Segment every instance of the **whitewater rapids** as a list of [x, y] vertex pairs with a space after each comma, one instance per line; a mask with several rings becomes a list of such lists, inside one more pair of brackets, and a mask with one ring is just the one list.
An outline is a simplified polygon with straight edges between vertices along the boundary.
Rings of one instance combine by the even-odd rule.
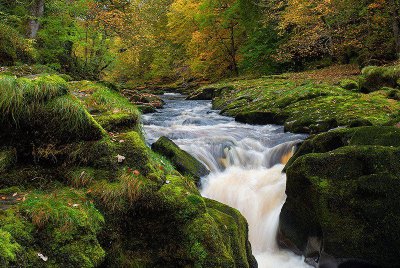
[[151, 144], [162, 136], [166, 136], [207, 166], [211, 174], [202, 179], [202, 187], [201, 192], [203, 196], [219, 201], [239, 210], [247, 220], [249, 225], [249, 239], [251, 243], [253, 252], [260, 268], [283, 268], [310, 267], [304, 262], [302, 257], [287, 251], [279, 249], [276, 239], [278, 229], [280, 212], [285, 201], [286, 177], [282, 172], [284, 165], [292, 154], [293, 148], [306, 136], [288, 133], [284, 133], [283, 127], [274, 125], [260, 126], [247, 125], [235, 122], [232, 118], [222, 116], [216, 111], [211, 110], [211, 103], [207, 101], [185, 101], [181, 95], [175, 94], [167, 94], [163, 98], [166, 103], [164, 108], [153, 114], [145, 115], [143, 119], [147, 142]]

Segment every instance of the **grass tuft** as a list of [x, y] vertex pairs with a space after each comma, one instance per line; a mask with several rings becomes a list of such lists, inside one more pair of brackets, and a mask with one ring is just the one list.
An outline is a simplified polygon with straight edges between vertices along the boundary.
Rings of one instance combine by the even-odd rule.
[[94, 188], [92, 192], [94, 196], [98, 197], [103, 205], [108, 209], [112, 211], [118, 211], [130, 206], [134, 204], [142, 195], [142, 182], [139, 178], [139, 174], [136, 174], [127, 170], [119, 177], [117, 182], [113, 182], [111, 183], [104, 181], [99, 182]]
[[12, 123], [17, 124], [22, 118], [30, 115], [34, 110], [34, 108], [48, 100], [67, 94], [68, 91], [65, 80], [58, 76], [54, 75], [38, 77], [34, 79], [21, 78], [17, 78], [13, 76], [4, 76], [0, 76], [0, 111], [1, 115], [0, 122], [5, 123]]

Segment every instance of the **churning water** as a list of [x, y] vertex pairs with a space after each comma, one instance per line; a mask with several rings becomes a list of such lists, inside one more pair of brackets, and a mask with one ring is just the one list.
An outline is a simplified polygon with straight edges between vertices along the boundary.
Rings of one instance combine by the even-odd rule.
[[212, 110], [210, 101], [185, 101], [183, 96], [176, 94], [167, 94], [162, 97], [166, 102], [165, 108], [156, 113], [143, 116], [144, 125], [147, 141], [150, 145], [162, 136], [168, 137], [207, 166], [211, 172], [208, 176], [202, 179], [202, 195], [219, 201], [237, 209], [245, 216], [249, 224], [249, 238], [252, 245], [253, 253], [256, 257], [260, 268], [267, 268], [286, 267], [290, 268], [301, 267], [308, 267], [300, 257], [278, 248], [276, 237], [279, 221], [279, 215], [285, 200], [286, 177], [282, 172], [284, 165], [290, 156], [294, 145], [304, 139], [304, 135], [284, 133], [283, 127], [274, 125], [258, 126], [237, 123], [231, 118], [219, 115], [218, 111]]

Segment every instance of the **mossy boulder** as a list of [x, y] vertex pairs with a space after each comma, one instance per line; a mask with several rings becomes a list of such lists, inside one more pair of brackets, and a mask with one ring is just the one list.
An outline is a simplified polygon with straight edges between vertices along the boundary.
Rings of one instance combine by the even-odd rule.
[[308, 139], [306, 139], [295, 153], [293, 157], [290, 159], [285, 168], [288, 168], [297, 158], [310, 153], [326, 153], [344, 146], [350, 146], [369, 145], [373, 146], [376, 145], [392, 147], [400, 147], [400, 129], [395, 127], [387, 127], [367, 126], [365, 127], [343, 128], [312, 136]]
[[337, 263], [362, 260], [380, 267], [394, 267], [400, 264], [396, 254], [399, 245], [400, 223], [400, 200], [397, 195], [400, 190], [400, 132], [396, 128], [363, 127], [333, 131], [318, 135], [306, 141], [286, 166], [287, 178], [287, 200], [281, 212], [280, 221], [281, 243], [312, 259], [318, 259], [322, 263], [330, 258], [336, 259]]
[[248, 240], [248, 227], [247, 222], [240, 212], [228, 206], [214, 200], [209, 199], [205, 199], [206, 205], [210, 214], [211, 214], [215, 221], [217, 221], [220, 229], [224, 237], [229, 237], [229, 240], [224, 240], [223, 243], [227, 248], [230, 252], [231, 256], [235, 258], [236, 267], [257, 267], [257, 263], [252, 253], [251, 245]]
[[235, 116], [235, 120], [239, 122], [250, 124], [257, 124], [261, 125], [270, 124], [282, 124], [284, 123], [286, 118], [285, 114], [278, 110], [275, 111], [271, 110], [272, 111], [258, 112], [248, 112], [240, 113]]
[[[220, 203], [202, 198], [193, 181], [187, 179], [180, 176], [167, 176], [165, 183], [156, 191], [141, 196], [130, 209], [124, 212], [123, 221], [113, 223], [106, 229], [110, 237], [105, 240], [110, 247], [106, 249], [118, 258], [106, 259], [106, 265], [114, 267], [131, 267], [135, 265], [142, 267], [257, 267], [248, 241], [248, 233], [246, 220], [241, 216], [239, 212]], [[111, 233], [119, 228], [118, 235]]]
[[30, 148], [32, 144], [47, 143], [51, 143], [55, 144], [66, 143], [77, 140], [93, 140], [100, 139], [104, 133], [102, 129], [98, 124], [80, 103], [78, 99], [69, 93], [65, 81], [57, 76], [53, 75], [51, 76], [41, 76], [30, 79], [7, 76], [0, 77], [0, 109], [1, 113], [0, 122], [0, 127], [3, 131], [0, 133], [1, 145], [7, 146], [13, 144], [21, 148], [25, 147]]
[[357, 81], [350, 79], [345, 79], [341, 81], [340, 84], [341, 87], [347, 90], [355, 90], [355, 91], [359, 90], [359, 85]]
[[138, 127], [140, 119], [140, 113], [137, 107], [131, 104], [129, 100], [116, 91], [107, 87], [102, 83], [97, 83], [89, 81], [80, 81], [78, 82], [72, 82], [68, 84], [68, 86], [72, 93], [80, 99], [82, 103], [96, 120], [105, 130], [113, 132], [133, 130], [138, 130]]
[[399, 85], [396, 84], [400, 77], [400, 67], [398, 66], [379, 67], [375, 66], [367, 66], [362, 71], [363, 81], [360, 87], [362, 91], [367, 93], [375, 91], [380, 89], [383, 87], [390, 87], [395, 88]]
[[219, 95], [223, 89], [219, 88], [211, 87], [204, 86], [206, 87], [202, 87], [190, 94], [186, 99], [189, 100], [211, 100]]
[[8, 249], [5, 253], [0, 251], [0, 258], [6, 266], [18, 266], [22, 264], [27, 267], [36, 267], [40, 266], [51, 267], [98, 267], [106, 256], [97, 239], [97, 235], [104, 223], [104, 218], [93, 206], [89, 201], [84, 200], [84, 194], [80, 191], [75, 191], [68, 189], [63, 189], [48, 193], [36, 191], [25, 195], [26, 200], [13, 208], [0, 212], [0, 233], [3, 233], [6, 244], [1, 244]]
[[162, 137], [151, 145], [153, 151], [157, 152], [166, 157], [176, 166], [177, 170], [184, 174], [192, 176], [199, 182], [200, 178], [209, 174], [209, 170], [201, 163], [187, 152], [181, 149], [172, 141], [166, 137]]
[[[303, 81], [292, 80], [284, 77], [274, 79], [266, 77], [257, 79], [237, 79], [208, 86], [222, 91], [212, 101], [213, 108], [221, 110], [220, 114], [235, 117], [236, 121], [253, 124], [285, 124], [285, 131], [311, 134], [325, 132], [331, 129], [343, 126], [386, 125], [394, 125], [400, 121], [400, 103], [387, 96], [389, 92], [381, 91], [376, 93], [364, 94], [351, 90], [347, 90], [339, 86], [323, 83], [317, 83], [309, 80]], [[395, 91], [392, 95], [396, 95]]]

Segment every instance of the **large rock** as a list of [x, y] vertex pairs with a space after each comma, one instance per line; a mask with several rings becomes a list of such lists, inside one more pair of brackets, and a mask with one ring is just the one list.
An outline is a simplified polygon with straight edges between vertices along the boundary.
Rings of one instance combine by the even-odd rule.
[[199, 89], [190, 94], [186, 99], [189, 100], [211, 100], [217, 96], [221, 94], [222, 90], [226, 89], [224, 88], [205, 87], [203, 87]]
[[203, 198], [200, 194], [192, 181], [188, 181], [179, 176], [167, 176], [169, 183], [164, 185], [158, 190], [140, 198], [130, 210], [120, 212], [123, 216], [113, 217], [114, 222], [110, 222], [105, 239], [105, 243], [111, 256], [103, 266], [107, 267], [225, 267], [256, 268], [257, 264], [251, 252], [251, 248], [248, 239], [248, 231], [246, 219], [236, 210], [218, 202]]
[[183, 173], [194, 177], [199, 182], [200, 178], [209, 174], [209, 170], [201, 163], [187, 152], [181, 149], [172, 141], [166, 137], [162, 137], [151, 145], [153, 151], [157, 152], [166, 157], [176, 166], [177, 170]]
[[281, 110], [277, 109], [274, 110], [262, 112], [248, 112], [240, 113], [235, 117], [235, 121], [236, 121], [249, 124], [256, 124], [260, 125], [271, 124], [283, 124], [287, 118], [287, 117]]
[[399, 86], [398, 81], [400, 77], [400, 66], [391, 66], [383, 67], [373, 66], [369, 66], [362, 69], [361, 86], [361, 90], [366, 93], [367, 93], [379, 90], [383, 87], [390, 87], [394, 88]]
[[400, 245], [400, 199], [397, 195], [400, 191], [400, 130], [393, 128], [361, 127], [359, 128], [338, 130], [316, 136], [308, 140], [303, 144], [290, 162], [286, 165], [287, 179], [287, 200], [282, 210], [280, 218], [280, 239], [282, 244], [304, 255], [311, 260], [318, 260], [320, 265], [326, 262], [331, 262], [335, 267], [341, 263], [360, 263], [385, 267], [398, 267], [400, 263], [398, 256], [398, 249]]

